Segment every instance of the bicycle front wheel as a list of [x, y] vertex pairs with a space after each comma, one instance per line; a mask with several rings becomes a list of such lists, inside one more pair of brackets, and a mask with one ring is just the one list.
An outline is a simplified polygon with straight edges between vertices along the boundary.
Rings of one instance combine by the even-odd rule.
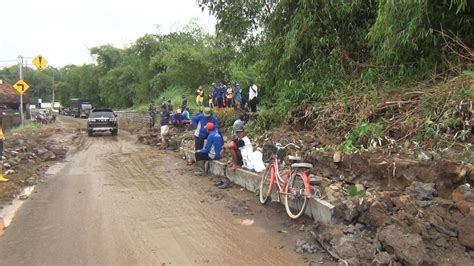
[[273, 187], [274, 181], [275, 180], [271, 177], [274, 177], [274, 166], [272, 163], [266, 170], [264, 174], [261, 179], [259, 189], [259, 195], [260, 203], [262, 204], [266, 204], [270, 198]]
[[290, 218], [295, 219], [299, 218], [304, 212], [308, 204], [308, 197], [306, 191], [306, 185], [305, 178], [300, 171], [296, 171], [291, 177], [288, 183], [285, 188], [284, 200], [285, 204], [285, 208], [287, 213]]

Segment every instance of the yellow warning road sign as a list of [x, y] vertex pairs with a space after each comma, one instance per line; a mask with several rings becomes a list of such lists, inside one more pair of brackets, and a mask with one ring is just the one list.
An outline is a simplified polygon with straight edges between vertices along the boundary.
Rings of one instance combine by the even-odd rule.
[[48, 62], [45, 58], [40, 55], [39, 55], [32, 60], [34, 61], [32, 61], [35, 66], [39, 69], [43, 69], [47, 66]]
[[18, 81], [18, 82], [13, 85], [13, 86], [20, 94], [24, 94], [29, 88], [29, 86], [25, 81], [21, 80]]

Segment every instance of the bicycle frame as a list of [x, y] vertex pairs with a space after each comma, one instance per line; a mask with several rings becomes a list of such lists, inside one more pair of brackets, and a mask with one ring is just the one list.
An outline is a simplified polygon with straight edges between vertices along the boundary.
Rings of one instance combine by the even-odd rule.
[[[284, 192], [287, 185], [291, 177], [294, 174], [295, 170], [290, 164], [289, 170], [286, 179], [283, 179], [280, 174], [279, 167], [280, 166], [278, 157], [276, 154], [273, 159], [275, 161], [269, 166], [270, 168], [270, 189], [272, 189], [276, 179], [276, 181], [278, 192], [279, 193], [284, 195], [289, 194]], [[305, 190], [307, 198], [312, 196], [312, 194], [310, 190], [310, 179], [308, 174], [307, 171], [302, 170], [301, 172], [303, 176], [305, 184], [306, 192]]]

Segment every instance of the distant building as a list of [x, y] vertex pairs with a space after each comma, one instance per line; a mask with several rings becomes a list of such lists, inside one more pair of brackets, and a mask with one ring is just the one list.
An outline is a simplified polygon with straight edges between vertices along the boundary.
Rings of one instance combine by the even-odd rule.
[[[7, 107], [5, 108], [10, 109], [19, 110], [20, 102], [20, 95], [14, 88], [11, 84], [5, 81], [0, 79], [0, 106]], [[23, 96], [23, 101], [25, 107], [28, 100], [28, 99], [26, 95]]]

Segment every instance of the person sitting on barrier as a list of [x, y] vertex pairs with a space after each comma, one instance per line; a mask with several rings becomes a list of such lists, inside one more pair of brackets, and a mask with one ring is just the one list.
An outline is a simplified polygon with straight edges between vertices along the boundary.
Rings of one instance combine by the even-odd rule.
[[209, 122], [203, 127], [208, 131], [209, 135], [207, 137], [207, 142], [205, 147], [195, 152], [195, 160], [200, 161], [217, 160], [221, 159], [221, 152], [223, 143], [222, 142], [222, 138], [218, 131], [218, 128], [212, 122]]
[[231, 151], [232, 161], [231, 166], [230, 164], [230, 169], [234, 170], [239, 167], [242, 167], [252, 171], [253, 167], [252, 162], [250, 156], [253, 152], [253, 146], [248, 136], [247, 136], [243, 126], [236, 128], [235, 130], [237, 138], [230, 141], [224, 145], [224, 149], [228, 149]]

